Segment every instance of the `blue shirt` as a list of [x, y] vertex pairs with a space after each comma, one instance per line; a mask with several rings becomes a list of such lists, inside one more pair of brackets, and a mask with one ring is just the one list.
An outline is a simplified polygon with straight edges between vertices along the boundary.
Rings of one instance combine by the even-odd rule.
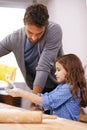
[[38, 47], [38, 43], [34, 44], [30, 43], [30, 42], [27, 38], [26, 40], [24, 53], [24, 57], [26, 65], [27, 72], [28, 71], [31, 73], [35, 74], [35, 73], [36, 69], [35, 71], [39, 58]]
[[43, 106], [44, 110], [48, 110], [49, 108], [52, 112], [52, 114], [59, 116], [59, 117], [68, 119], [75, 120], [77, 121], [80, 114], [80, 102], [78, 98], [73, 98], [72, 94], [71, 93], [69, 88], [71, 87], [67, 84], [61, 84], [56, 87], [58, 88], [55, 88], [52, 92], [43, 94], [39, 94], [42, 98], [42, 108]]

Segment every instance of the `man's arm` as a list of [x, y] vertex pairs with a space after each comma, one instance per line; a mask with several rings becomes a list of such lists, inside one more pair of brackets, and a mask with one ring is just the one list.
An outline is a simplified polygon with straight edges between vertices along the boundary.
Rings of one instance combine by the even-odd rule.
[[[34, 85], [33, 88], [32, 93], [37, 94], [38, 93], [42, 93], [43, 90], [44, 89], [38, 86]], [[34, 103], [31, 102], [30, 105], [29, 109], [32, 110], [37, 110], [39, 108], [36, 108]]]

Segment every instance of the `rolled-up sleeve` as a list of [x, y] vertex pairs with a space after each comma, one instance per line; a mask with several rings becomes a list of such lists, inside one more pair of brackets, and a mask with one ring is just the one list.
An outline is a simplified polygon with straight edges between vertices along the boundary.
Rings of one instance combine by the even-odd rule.
[[59, 107], [68, 100], [72, 97], [72, 95], [68, 87], [69, 87], [69, 86], [65, 84], [66, 85], [59, 85], [56, 89], [49, 93], [42, 94], [38, 94], [42, 97], [42, 106], [44, 109], [45, 110], [50, 109], [54, 109]]

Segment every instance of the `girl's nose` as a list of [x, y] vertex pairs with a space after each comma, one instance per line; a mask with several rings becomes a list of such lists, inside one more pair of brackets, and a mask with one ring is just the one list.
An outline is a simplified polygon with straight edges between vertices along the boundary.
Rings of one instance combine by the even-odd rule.
[[56, 76], [56, 71], [55, 74]]

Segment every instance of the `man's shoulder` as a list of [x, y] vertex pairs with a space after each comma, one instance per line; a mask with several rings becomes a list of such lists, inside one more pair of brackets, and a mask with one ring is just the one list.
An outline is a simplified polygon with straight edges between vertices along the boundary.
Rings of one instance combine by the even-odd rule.
[[20, 28], [15, 30], [13, 33], [24, 33], [24, 27], [22, 27]]
[[10, 38], [15, 38], [13, 39], [20, 37], [18, 38], [23, 37], [21, 38], [25, 37], [25, 34], [24, 27], [17, 29], [13, 31], [14, 32], [10, 34], [12, 35], [8, 35], [12, 37]]
[[61, 28], [60, 24], [50, 21], [49, 20], [48, 28], [57, 27], [57, 28]]
[[54, 31], [56, 35], [56, 33], [61, 33], [62, 35], [62, 30], [61, 26], [57, 23], [55, 23], [51, 21], [49, 21], [46, 31], [49, 32], [51, 32], [53, 35]]
[[23, 40], [25, 36], [25, 34], [24, 27], [18, 29], [16, 29], [11, 33], [7, 35], [6, 39], [8, 40], [9, 39], [13, 41], [14, 39], [14, 41], [20, 39], [21, 38]]

